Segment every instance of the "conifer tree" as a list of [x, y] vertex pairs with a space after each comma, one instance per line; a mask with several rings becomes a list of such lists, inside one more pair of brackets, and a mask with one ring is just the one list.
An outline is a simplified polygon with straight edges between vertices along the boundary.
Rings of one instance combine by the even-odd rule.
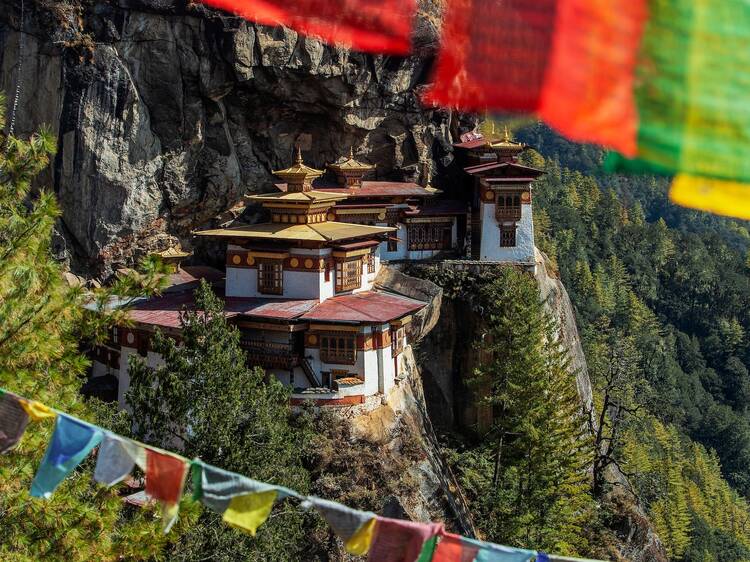
[[492, 427], [483, 436], [483, 449], [468, 456], [463, 478], [477, 504], [478, 520], [488, 538], [494, 541], [522, 545], [532, 544], [539, 548], [571, 553], [585, 551], [587, 545], [584, 530], [592, 506], [586, 470], [591, 461], [590, 444], [584, 433], [584, 422], [574, 374], [570, 372], [566, 355], [557, 342], [555, 327], [544, 311], [535, 281], [528, 275], [511, 268], [503, 268], [479, 289], [488, 335], [481, 344], [484, 357], [491, 358], [479, 367], [469, 381], [479, 398], [478, 403], [492, 409], [493, 415]]
[[[164, 359], [156, 369], [148, 366], [140, 356], [132, 356], [129, 370], [131, 379], [127, 401], [132, 410], [138, 437], [151, 444], [166, 448], [177, 448], [188, 458], [198, 457], [210, 464], [260, 480], [289, 487], [306, 494], [309, 487], [309, 476], [301, 463], [311, 436], [305, 424], [292, 425], [288, 389], [274, 377], [267, 377], [261, 369], [248, 367], [245, 353], [239, 346], [240, 332], [226, 321], [223, 303], [204, 280], [195, 293], [196, 309], [181, 312], [180, 342], [157, 332], [153, 340], [154, 350]], [[215, 560], [290, 560], [302, 558], [304, 517], [299, 510], [281, 507], [259, 530], [256, 537], [251, 537], [223, 524], [220, 516], [207, 509], [203, 510], [197, 525], [189, 530], [170, 553], [170, 560], [195, 560], [199, 555]]]
[[[78, 395], [88, 361], [78, 352], [78, 337], [83, 333], [93, 336], [109, 321], [105, 315], [94, 318], [83, 314], [84, 299], [105, 302], [112, 293], [102, 289], [98, 295], [88, 295], [80, 288], [71, 288], [64, 282], [60, 265], [54, 261], [50, 251], [53, 227], [59, 214], [54, 196], [49, 191], [32, 189], [32, 183], [40, 171], [46, 167], [55, 148], [55, 140], [49, 132], [43, 130], [25, 140], [0, 134], [0, 386], [95, 423], [97, 413]], [[43, 454], [52, 429], [51, 422], [31, 423], [18, 447], [0, 459], [0, 511], [3, 531], [0, 540], [0, 560], [89, 560], [144, 559], [157, 555], [167, 540], [149, 512], [126, 510], [116, 489], [107, 490], [93, 483], [90, 470], [79, 470], [64, 481], [50, 500], [31, 498], [28, 493], [30, 483]], [[116, 285], [124, 293], [134, 294], [139, 288], [136, 283], [123, 279]], [[141, 279], [152, 288], [159, 287], [157, 267]], [[4, 101], [0, 96], [0, 131], [4, 129]]]

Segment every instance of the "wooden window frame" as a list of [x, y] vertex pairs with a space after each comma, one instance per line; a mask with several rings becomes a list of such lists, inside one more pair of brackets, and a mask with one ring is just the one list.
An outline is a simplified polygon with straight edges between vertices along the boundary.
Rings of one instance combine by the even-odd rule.
[[408, 251], [439, 251], [450, 250], [452, 247], [452, 235], [453, 223], [450, 221], [440, 221], [442, 222], [407, 223], [407, 229]]
[[403, 352], [406, 346], [406, 330], [404, 325], [399, 327], [393, 327], [392, 330], [391, 337], [392, 355], [395, 356]]
[[365, 261], [367, 265], [367, 270], [368, 274], [372, 274], [376, 272], [375, 263], [375, 256], [374, 252], [371, 252], [365, 255], [366, 259]]
[[320, 342], [319, 354], [321, 362], [329, 364], [354, 365], [357, 359], [357, 334], [354, 332], [328, 332], [320, 334], [319, 340]]
[[500, 224], [500, 247], [517, 247], [517, 226], [515, 223], [511, 225], [505, 224]]
[[[264, 259], [258, 261], [257, 288], [259, 293], [264, 294], [283, 295], [283, 275], [284, 271], [283, 264], [283, 260], [278, 260]], [[272, 286], [268, 286], [267, 282], [270, 278], [275, 278], [272, 282]]]
[[360, 288], [362, 284], [362, 276], [363, 272], [362, 261], [360, 257], [349, 259], [336, 262], [336, 292], [344, 292]]
[[522, 209], [522, 191], [512, 191], [510, 192], [498, 192], [496, 198], [496, 217], [499, 222], [510, 220], [517, 221], [521, 219]]

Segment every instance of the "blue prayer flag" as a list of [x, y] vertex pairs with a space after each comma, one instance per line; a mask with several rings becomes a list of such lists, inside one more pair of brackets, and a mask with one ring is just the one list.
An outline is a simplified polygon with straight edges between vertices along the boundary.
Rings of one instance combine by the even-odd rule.
[[54, 490], [62, 481], [89, 453], [102, 440], [103, 434], [99, 428], [61, 413], [56, 416], [54, 432], [43, 459], [31, 486], [31, 496], [49, 498]]
[[514, 548], [462, 537], [462, 541], [479, 549], [475, 558], [475, 562], [527, 562], [537, 554], [532, 550]]

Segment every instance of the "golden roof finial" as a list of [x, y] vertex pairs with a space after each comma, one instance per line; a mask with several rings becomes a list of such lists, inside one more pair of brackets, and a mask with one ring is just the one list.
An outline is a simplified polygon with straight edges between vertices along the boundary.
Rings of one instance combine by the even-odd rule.
[[494, 136], [495, 134], [495, 124], [494, 120], [491, 120], [491, 136]]
[[296, 160], [295, 163], [298, 164], [303, 164], [303, 159], [301, 149], [301, 147], [298, 143], [297, 148]]
[[354, 159], [353, 146], [350, 146], [350, 150], [349, 159], [352, 160]]
[[506, 142], [512, 141], [513, 139], [509, 131], [507, 124], [504, 127], [504, 136], [503, 141]]

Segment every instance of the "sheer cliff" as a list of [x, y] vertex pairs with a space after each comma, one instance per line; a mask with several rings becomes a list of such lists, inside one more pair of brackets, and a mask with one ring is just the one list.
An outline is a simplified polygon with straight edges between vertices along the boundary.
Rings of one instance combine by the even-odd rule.
[[29, 133], [46, 123], [58, 138], [58, 154], [43, 182], [54, 187], [62, 207], [58, 252], [79, 273], [103, 276], [148, 250], [162, 249], [176, 239], [189, 246], [191, 230], [221, 214], [240, 213], [243, 194], [271, 189], [271, 170], [289, 165], [294, 145], [300, 145], [308, 162], [319, 167], [354, 148], [357, 155], [376, 163], [379, 178], [420, 179], [431, 159], [442, 169], [451, 163], [451, 131], [462, 117], [422, 107], [417, 99], [436, 40], [436, 2], [424, 1], [415, 30], [418, 56], [403, 58], [366, 55], [324, 45], [287, 29], [258, 26], [190, 2], [171, 0], [112, 0], [103, 2], [26, 0], [7, 0], [0, 15], [0, 89], [8, 93], [17, 134]]

